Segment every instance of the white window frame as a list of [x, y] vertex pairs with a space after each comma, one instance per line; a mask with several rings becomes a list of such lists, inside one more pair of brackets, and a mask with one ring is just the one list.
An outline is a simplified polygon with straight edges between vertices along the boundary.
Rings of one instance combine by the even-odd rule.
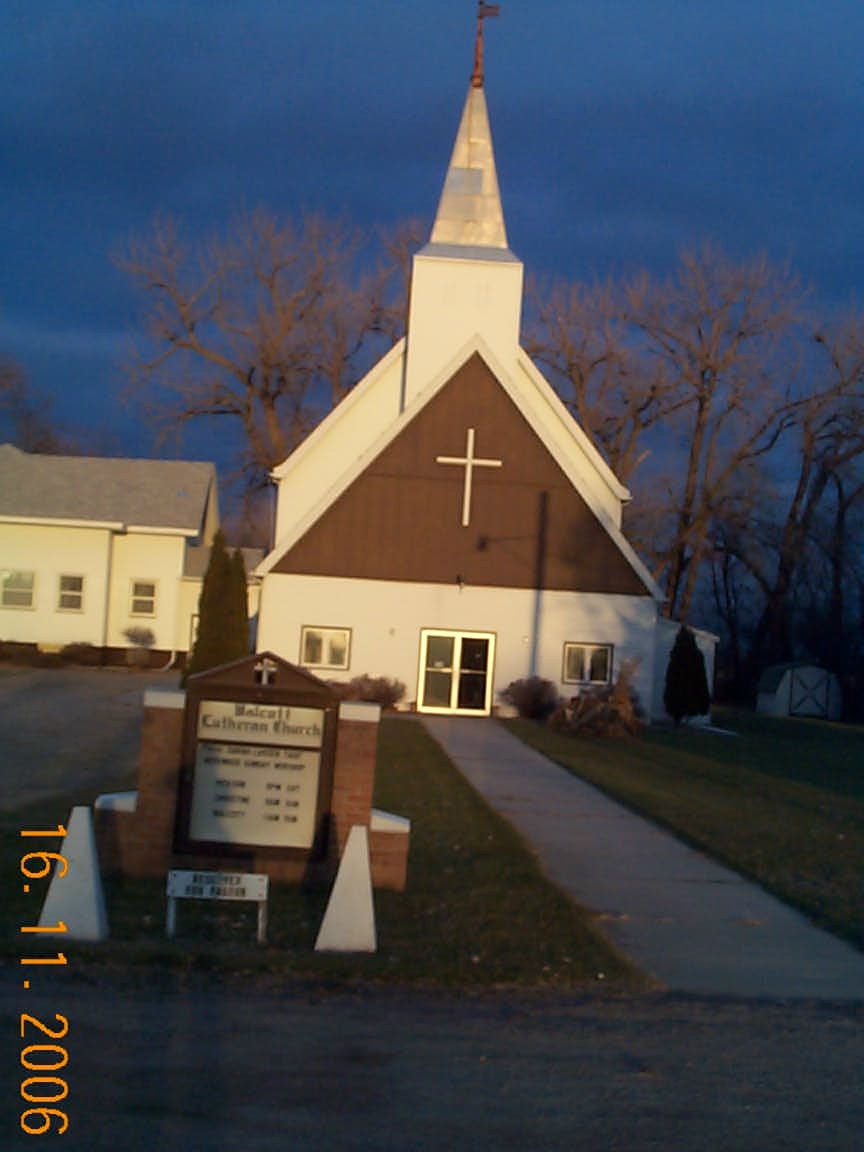
[[[141, 578], [131, 580], [129, 615], [138, 618], [152, 618], [156, 616], [156, 609], [158, 593], [158, 581], [150, 579]], [[150, 608], [136, 608], [136, 603], [150, 601]], [[152, 587], [152, 594], [139, 592], [142, 585]]]
[[[57, 612], [84, 612], [84, 599], [85, 579], [84, 575], [69, 573], [61, 573], [58, 578], [58, 591]], [[79, 585], [78, 589], [70, 588], [64, 588], [64, 581], [77, 581]], [[64, 603], [64, 598], [68, 599], [77, 598], [77, 603]]]
[[[302, 626], [301, 631], [299, 665], [305, 668], [335, 671], [346, 671], [350, 668], [352, 632], [350, 628], [327, 626]], [[321, 659], [316, 661], [306, 659], [307, 642], [315, 635], [321, 640]], [[344, 646], [344, 657], [340, 660], [334, 657], [331, 645], [336, 640]]]
[[[582, 642], [565, 642], [563, 651], [562, 672], [562, 683], [596, 687], [611, 685], [613, 677], [614, 648], [612, 644]], [[607, 676], [602, 679], [591, 677], [590, 670], [592, 655], [599, 650], [607, 654]], [[575, 650], [581, 650], [582, 654], [581, 663], [582, 676], [576, 677], [568, 674], [569, 656]]]
[[[35, 609], [36, 589], [36, 574], [34, 570], [4, 569], [0, 571], [0, 608], [16, 610], [31, 610]], [[20, 597], [28, 591], [26, 587], [9, 587], [15, 578], [29, 578], [29, 599], [25, 602], [21, 601]]]

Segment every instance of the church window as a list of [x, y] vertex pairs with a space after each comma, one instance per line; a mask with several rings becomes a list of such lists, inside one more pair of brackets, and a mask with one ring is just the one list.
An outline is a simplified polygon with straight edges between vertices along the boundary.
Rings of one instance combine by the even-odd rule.
[[32, 571], [8, 570], [1, 570], [0, 575], [0, 606], [8, 608], [24, 608], [28, 609], [34, 607], [34, 597], [35, 575]]
[[131, 599], [130, 614], [134, 616], [154, 616], [156, 612], [156, 583], [152, 581], [133, 581]]
[[611, 682], [613, 649], [611, 645], [602, 645], [578, 643], [564, 643], [564, 654], [563, 680], [567, 683], [594, 684], [607, 684]]
[[66, 575], [60, 574], [59, 581], [58, 609], [62, 611], [83, 611], [84, 577], [79, 575]]
[[306, 667], [325, 669], [348, 669], [350, 662], [350, 628], [303, 627], [301, 635], [301, 651], [300, 664]]

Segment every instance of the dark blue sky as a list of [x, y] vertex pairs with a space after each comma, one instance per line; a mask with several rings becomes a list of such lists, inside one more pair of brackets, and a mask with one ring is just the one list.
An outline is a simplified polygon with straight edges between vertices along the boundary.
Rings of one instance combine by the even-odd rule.
[[[121, 409], [119, 363], [134, 331], [137, 301], [110, 258], [160, 213], [174, 213], [192, 235], [218, 229], [244, 209], [264, 204], [277, 213], [312, 209], [344, 214], [363, 226], [433, 215], [471, 70], [474, 0], [254, 0], [140, 0], [5, 0], [0, 18], [0, 352], [20, 362], [41, 394], [56, 396], [57, 415], [74, 421], [86, 407], [95, 450], [146, 454], [152, 447]], [[501, 17], [487, 24], [486, 85], [509, 241], [529, 271], [586, 279], [648, 267], [659, 274], [671, 268], [681, 247], [709, 239], [736, 257], [765, 250], [777, 261], [791, 260], [824, 309], [841, 308], [864, 297], [864, 7], [859, 0], [551, 0], [503, 0]]]

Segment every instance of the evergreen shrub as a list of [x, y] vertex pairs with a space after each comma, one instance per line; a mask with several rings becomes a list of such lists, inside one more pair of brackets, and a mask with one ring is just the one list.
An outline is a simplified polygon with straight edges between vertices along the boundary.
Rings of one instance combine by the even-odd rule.
[[709, 711], [711, 700], [707, 679], [704, 657], [691, 630], [683, 624], [677, 634], [670, 656], [666, 672], [664, 692], [664, 707], [677, 727], [685, 717], [704, 715]]
[[184, 680], [191, 675], [240, 659], [249, 653], [246, 573], [241, 554], [237, 550], [233, 557], [229, 555], [223, 533], [220, 529], [214, 537], [210, 557], [199, 600], [199, 617], [197, 637], [184, 676]]

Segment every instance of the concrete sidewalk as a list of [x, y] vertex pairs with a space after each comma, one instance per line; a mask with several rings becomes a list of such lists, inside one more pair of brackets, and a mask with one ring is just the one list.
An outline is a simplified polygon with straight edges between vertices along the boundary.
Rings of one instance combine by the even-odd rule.
[[547, 875], [581, 905], [598, 914], [601, 928], [622, 951], [674, 992], [780, 999], [864, 1000], [864, 954], [811, 924], [805, 917], [646, 820], [640, 818], [521, 743], [493, 719], [423, 717], [425, 727], [486, 801], [511, 822], [535, 851]]

